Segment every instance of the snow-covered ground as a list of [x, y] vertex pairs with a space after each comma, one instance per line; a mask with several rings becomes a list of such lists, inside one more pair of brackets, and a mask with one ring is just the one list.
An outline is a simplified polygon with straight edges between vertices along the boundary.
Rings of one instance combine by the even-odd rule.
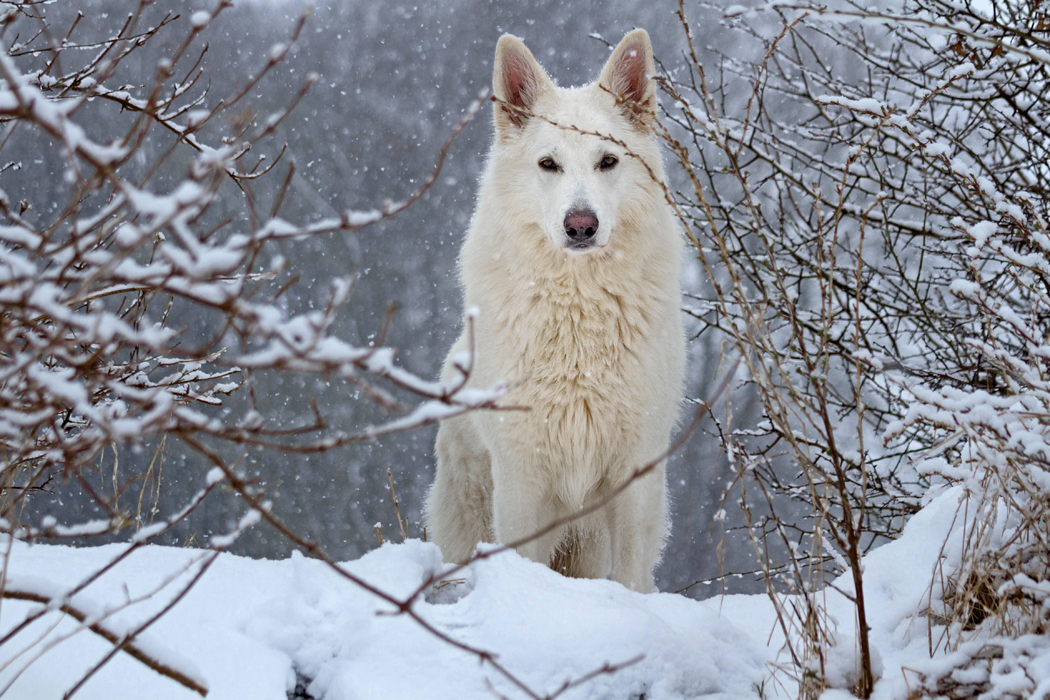
[[[671, 594], [639, 595], [609, 581], [570, 580], [507, 551], [477, 562], [414, 606], [423, 620], [459, 642], [494, 653], [504, 669], [541, 697], [555, 693], [566, 683], [595, 674], [558, 697], [568, 698], [737, 698], [791, 696], [794, 690], [768, 678], [784, 639], [777, 629], [772, 605], [766, 596], [720, 596], [699, 602]], [[527, 697], [524, 691], [476, 656], [453, 646], [316, 560], [297, 555], [282, 561], [254, 560], [221, 553], [191, 590], [135, 642], [156, 658], [207, 684], [210, 699], [284, 700], [300, 678], [310, 678], [309, 694], [332, 700]], [[957, 495], [949, 491], [911, 520], [902, 538], [873, 552], [865, 561], [866, 591], [881, 674], [875, 697], [903, 698], [919, 684], [919, 672], [935, 672], [984, 647], [979, 638], [951, 657], [929, 658], [931, 625], [924, 614], [935, 564], [951, 570]], [[0, 646], [0, 686], [5, 698], [58, 699], [113, 646], [57, 610], [47, 614]], [[129, 630], [162, 610], [199, 569], [202, 550], [149, 546], [137, 550], [69, 601], [111, 630]], [[74, 548], [13, 542], [7, 566], [9, 588], [58, 596], [114, 559], [125, 547]], [[402, 599], [444, 566], [435, 545], [411, 541], [386, 545], [345, 566], [347, 571]], [[77, 691], [77, 698], [190, 698], [198, 696], [121, 652]], [[988, 662], [992, 689], [1018, 688], [1039, 698], [1050, 689], [1050, 639], [1027, 639]], [[849, 600], [829, 589], [827, 610], [838, 620], [840, 645], [830, 653], [829, 676], [845, 687], [852, 672], [852, 614]], [[0, 610], [0, 635], [8, 632], [41, 605], [5, 599]], [[849, 697], [843, 690], [825, 692], [827, 699]], [[849, 593], [845, 577], [835, 586]]]

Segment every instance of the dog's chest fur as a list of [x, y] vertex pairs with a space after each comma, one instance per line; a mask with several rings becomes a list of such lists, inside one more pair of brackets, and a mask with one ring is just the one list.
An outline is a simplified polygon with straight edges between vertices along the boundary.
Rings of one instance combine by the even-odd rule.
[[[498, 278], [503, 283], [479, 293], [478, 352], [482, 374], [522, 381], [503, 403], [529, 407], [528, 412], [504, 413], [488, 419], [512, 423], [504, 434], [517, 443], [517, 453], [530, 452], [570, 507], [580, 507], [588, 495], [601, 490], [603, 483], [616, 484], [639, 458], [639, 429], [652, 402], [652, 390], [641, 379], [653, 375], [640, 367], [653, 359], [653, 344], [662, 334], [657, 326], [667, 318], [666, 305], [676, 312], [674, 300], [659, 284], [661, 274], [646, 278], [644, 266], [608, 260], [586, 267], [505, 266]], [[675, 279], [673, 269], [663, 275], [663, 279]]]

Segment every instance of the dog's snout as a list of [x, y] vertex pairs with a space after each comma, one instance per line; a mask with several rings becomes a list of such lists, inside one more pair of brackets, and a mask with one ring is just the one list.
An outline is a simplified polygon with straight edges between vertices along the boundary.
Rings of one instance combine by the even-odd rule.
[[590, 241], [598, 231], [599, 223], [598, 219], [594, 212], [590, 210], [573, 210], [568, 213], [564, 220], [564, 230], [569, 239], [576, 243], [582, 243]]

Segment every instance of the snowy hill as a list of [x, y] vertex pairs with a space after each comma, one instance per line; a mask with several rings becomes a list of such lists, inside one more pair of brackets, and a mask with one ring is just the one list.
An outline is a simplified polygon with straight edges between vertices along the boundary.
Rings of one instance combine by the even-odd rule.
[[[508, 697], [521, 697], [521, 691], [476, 657], [441, 640], [407, 617], [388, 615], [392, 607], [346, 581], [320, 562], [297, 555], [285, 561], [257, 561], [222, 553], [191, 591], [144, 635], [158, 655], [204, 679], [212, 699], [284, 699], [295, 684], [295, 671], [313, 680], [308, 692], [324, 698], [493, 698], [489, 685]], [[475, 564], [464, 578], [455, 580], [416, 605], [421, 617], [458, 640], [497, 653], [499, 663], [535, 692], [546, 694], [607, 664], [636, 661], [621, 670], [603, 674], [564, 693], [566, 698], [630, 697], [665, 698], [696, 697], [732, 698], [753, 695], [765, 672], [766, 651], [721, 612], [717, 598], [703, 604], [671, 594], [639, 595], [612, 582], [570, 580], [509, 552]], [[3, 647], [5, 666], [0, 685], [6, 686], [27, 661], [35, 661], [15, 681], [6, 698], [58, 698], [112, 646], [71, 620], [56, 611]], [[92, 609], [115, 608], [158, 587], [175, 572], [185, 572], [152, 598], [115, 613], [114, 623], [130, 626], [160, 611], [195, 572], [201, 551], [150, 546], [135, 553], [73, 600]], [[78, 582], [118, 554], [123, 547], [75, 548], [15, 543], [10, 559], [12, 585]], [[442, 566], [438, 547], [417, 541], [385, 545], [345, 567], [388, 593], [404, 597]], [[78, 698], [138, 697], [143, 698], [190, 698], [196, 695], [123, 654], [117, 656], [78, 692]], [[12, 656], [45, 633], [57, 638], [74, 634], [38, 659]], [[6, 632], [37, 605], [5, 600], [0, 623]]]
[[[797, 689], [782, 676], [771, 677], [784, 641], [769, 597], [733, 596], [696, 601], [672, 594], [638, 595], [611, 581], [571, 580], [507, 551], [479, 561], [431, 590], [412, 607], [423, 621], [460, 644], [490, 652], [511, 678], [477, 656], [445, 641], [319, 561], [296, 555], [287, 560], [263, 562], [221, 553], [178, 603], [135, 641], [153, 657], [206, 684], [211, 699], [285, 700], [299, 686], [313, 697], [333, 700], [525, 697], [678, 699], [697, 698], [794, 697]], [[911, 520], [902, 538], [875, 551], [865, 559], [866, 592], [881, 675], [875, 698], [905, 698], [922, 685], [922, 677], [938, 678], [957, 666], [968, 666], [967, 687], [984, 689], [986, 697], [1044, 697], [1050, 689], [1050, 639], [1030, 637], [1004, 644], [977, 637], [949, 655], [937, 650], [943, 633], [926, 614], [934, 568], [950, 573], [959, 545], [958, 493], [948, 491]], [[0, 684], [6, 698], [60, 698], [113, 647], [62, 612], [52, 611], [2, 645]], [[163, 610], [198, 572], [208, 551], [151, 546], [139, 548], [69, 601], [111, 630], [129, 630]], [[57, 597], [116, 558], [127, 546], [77, 548], [10, 543], [7, 587]], [[386, 545], [344, 566], [346, 571], [403, 600], [433, 575], [446, 569], [435, 545], [414, 541]], [[125, 654], [118, 654], [77, 691], [76, 698], [190, 698], [198, 696]], [[851, 610], [847, 578], [827, 590], [827, 609], [837, 626], [838, 645], [827, 654], [829, 680], [845, 689], [854, 673]], [[5, 599], [0, 615], [4, 635], [41, 605]], [[828, 700], [852, 696], [836, 688], [823, 693]]]

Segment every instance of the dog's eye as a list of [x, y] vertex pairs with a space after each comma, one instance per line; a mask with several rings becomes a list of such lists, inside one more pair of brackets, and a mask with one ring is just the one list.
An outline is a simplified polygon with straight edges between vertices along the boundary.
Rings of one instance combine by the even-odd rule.
[[538, 165], [543, 169], [549, 171], [556, 171], [560, 168], [553, 159], [549, 157], [545, 157], [539, 160]]
[[618, 162], [618, 158], [610, 154], [611, 155], [607, 155], [600, 161], [599, 166], [601, 170], [608, 170], [614, 168]]

